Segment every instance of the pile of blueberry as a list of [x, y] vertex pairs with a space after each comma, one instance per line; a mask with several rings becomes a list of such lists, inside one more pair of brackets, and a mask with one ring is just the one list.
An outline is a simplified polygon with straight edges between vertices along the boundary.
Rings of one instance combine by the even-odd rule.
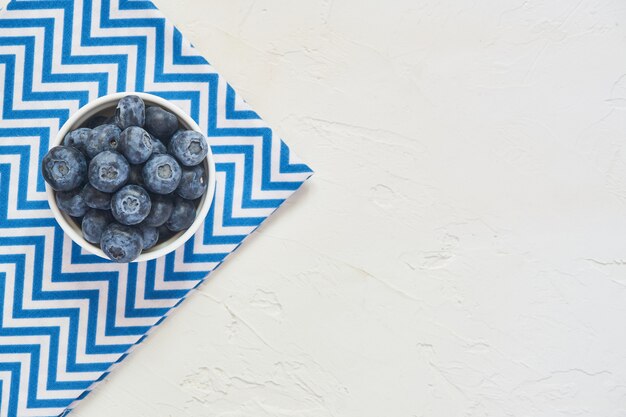
[[130, 95], [119, 100], [114, 117], [94, 116], [82, 127], [66, 134], [62, 146], [53, 147], [42, 160], [43, 178], [55, 191], [58, 208], [73, 218], [82, 229], [83, 236], [88, 242], [98, 245], [111, 260], [118, 262], [129, 262], [137, 258], [142, 252], [169, 238], [174, 234], [189, 228], [196, 218], [196, 208], [207, 187], [207, 178], [203, 162], [208, 152], [208, 145], [205, 137], [198, 132], [179, 129], [179, 121], [175, 115], [157, 106], [146, 107], [141, 97]]

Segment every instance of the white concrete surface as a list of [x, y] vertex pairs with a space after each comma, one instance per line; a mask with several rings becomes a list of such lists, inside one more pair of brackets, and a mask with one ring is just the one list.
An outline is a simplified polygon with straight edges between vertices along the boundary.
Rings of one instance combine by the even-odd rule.
[[366, 1], [350, 0], [156, 0], [159, 6], [244, 96], [317, 171], [313, 179], [72, 414], [76, 417], [261, 416], [299, 417], [626, 416], [626, 6], [623, 1], [421, 0]]

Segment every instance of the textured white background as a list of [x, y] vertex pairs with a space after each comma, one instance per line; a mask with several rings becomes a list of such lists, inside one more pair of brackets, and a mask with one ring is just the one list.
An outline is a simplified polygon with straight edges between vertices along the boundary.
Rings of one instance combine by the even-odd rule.
[[623, 0], [608, 1], [228, 0], [155, 0], [158, 5], [259, 112], [316, 171], [316, 175], [194, 295], [72, 414], [76, 417], [255, 416], [303, 417], [626, 416], [626, 5]]

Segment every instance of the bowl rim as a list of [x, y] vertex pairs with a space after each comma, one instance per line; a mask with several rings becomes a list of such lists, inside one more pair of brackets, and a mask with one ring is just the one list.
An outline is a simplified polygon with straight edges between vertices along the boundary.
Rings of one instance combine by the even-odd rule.
[[[88, 103], [82, 107], [66, 121], [58, 132], [54, 140], [50, 142], [49, 149], [61, 145], [66, 134], [70, 131], [77, 128], [91, 117], [95, 115], [127, 95], [137, 95], [148, 104], [157, 105], [176, 115], [183, 126], [207, 136], [190, 116], [174, 103], [152, 94], [141, 92], [119, 92], [106, 95]], [[140, 254], [133, 262], [143, 262], [159, 258], [174, 251], [183, 245], [197, 232], [204, 222], [213, 203], [216, 185], [216, 171], [214, 157], [209, 144], [207, 156], [204, 161], [208, 184], [207, 189], [198, 207], [196, 218], [192, 224], [186, 231], [178, 233], [168, 240]], [[77, 244], [89, 252], [102, 258], [110, 260], [104, 253], [101, 248], [85, 240], [81, 233], [76, 230], [70, 223], [76, 224], [71, 218], [62, 212], [58, 207], [55, 196], [56, 191], [51, 188], [49, 184], [45, 183], [47, 199], [51, 210], [57, 222], [65, 233]]]

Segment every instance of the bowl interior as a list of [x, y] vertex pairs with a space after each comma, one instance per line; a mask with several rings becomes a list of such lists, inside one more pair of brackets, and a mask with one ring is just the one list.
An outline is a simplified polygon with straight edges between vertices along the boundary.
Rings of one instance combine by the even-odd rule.
[[[131, 94], [140, 96], [147, 105], [157, 105], [176, 115], [179, 121], [180, 129], [193, 130], [203, 133], [193, 119], [176, 106], [161, 98], [150, 94], [133, 92], [131, 93], [118, 93], [102, 97], [86, 105], [71, 117], [60, 130], [52, 146], [56, 146], [62, 143], [63, 139], [67, 133], [84, 125], [91, 117], [98, 115], [111, 116], [115, 114], [117, 103], [122, 97]], [[202, 225], [211, 205], [215, 189], [215, 166], [210, 147], [209, 153], [204, 163], [207, 180], [207, 190], [198, 202], [196, 207], [197, 215], [196, 219], [189, 229], [179, 232], [149, 249], [144, 251], [132, 262], [141, 262], [157, 258], [173, 251], [186, 242], [198, 229]], [[49, 202], [56, 219], [65, 232], [80, 246], [92, 253], [108, 260], [108, 258], [99, 247], [88, 242], [83, 238], [81, 227], [69, 216], [60, 210], [56, 203], [54, 191], [46, 183], [46, 188]]]

